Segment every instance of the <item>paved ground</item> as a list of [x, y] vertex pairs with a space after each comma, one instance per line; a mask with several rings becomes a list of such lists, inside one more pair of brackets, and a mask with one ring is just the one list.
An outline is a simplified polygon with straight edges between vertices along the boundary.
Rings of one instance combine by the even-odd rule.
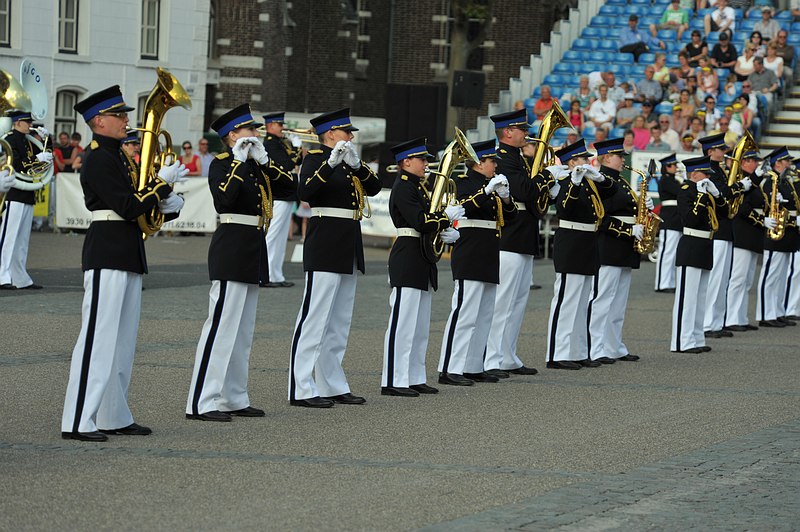
[[[368, 275], [360, 278], [352, 331], [345, 365], [353, 390], [368, 397], [367, 405], [318, 410], [290, 407], [285, 399], [290, 335], [302, 293], [301, 287], [262, 290], [251, 367], [250, 390], [253, 404], [267, 410], [267, 417], [216, 424], [184, 420], [183, 411], [197, 339], [207, 311], [206, 237], [157, 238], [147, 243], [150, 260], [130, 400], [137, 421], [155, 429], [150, 437], [115, 437], [101, 445], [60, 440], [59, 423], [70, 354], [80, 325], [81, 277], [78, 268], [82, 236], [34, 233], [29, 268], [47, 290], [0, 294], [0, 475], [6, 488], [0, 503], [0, 529], [230, 529], [403, 530], [419, 528], [473, 530], [634, 530], [645, 529], [794, 530], [800, 527], [800, 386], [798, 381], [800, 329], [763, 330], [712, 341], [713, 351], [704, 355], [677, 355], [667, 352], [672, 296], [652, 293], [653, 266], [647, 264], [635, 275], [625, 329], [628, 346], [642, 361], [571, 372], [544, 370], [545, 329], [553, 276], [550, 262], [536, 261], [536, 279], [545, 289], [532, 291], [521, 339], [521, 357], [542, 373], [464, 389], [443, 387], [440, 395], [410, 399], [380, 396], [379, 391], [383, 335], [389, 311], [384, 249], [368, 249]], [[435, 296], [428, 366], [432, 385], [451, 292], [448, 267], [443, 263], [443, 289]], [[289, 279], [301, 279], [299, 264], [286, 267]]]

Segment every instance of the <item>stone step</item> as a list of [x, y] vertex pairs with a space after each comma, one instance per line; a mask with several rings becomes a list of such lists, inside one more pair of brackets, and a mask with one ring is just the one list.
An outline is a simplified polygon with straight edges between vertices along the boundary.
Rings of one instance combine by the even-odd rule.
[[800, 124], [794, 123], [778, 123], [774, 121], [766, 128], [765, 134], [774, 136], [795, 137], [800, 137]]
[[800, 152], [800, 137], [793, 137], [770, 135], [764, 135], [759, 142], [759, 147], [762, 151], [766, 150], [768, 151], [785, 145], [793, 154]]
[[780, 111], [773, 119], [773, 123], [797, 123], [800, 128], [800, 111]]

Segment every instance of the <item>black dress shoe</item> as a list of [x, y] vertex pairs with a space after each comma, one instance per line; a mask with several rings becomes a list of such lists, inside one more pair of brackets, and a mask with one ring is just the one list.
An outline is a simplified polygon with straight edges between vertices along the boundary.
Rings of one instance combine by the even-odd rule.
[[323, 398], [333, 401], [334, 403], [341, 404], [357, 405], [366, 403], [366, 399], [364, 397], [356, 396], [351, 393], [340, 394], [340, 395], [325, 397]]
[[723, 335], [721, 330], [717, 331], [704, 331], [704, 337], [709, 338], [721, 338]]
[[594, 368], [602, 366], [602, 364], [601, 363], [587, 358], [582, 360], [577, 361], [577, 363], [584, 367]]
[[702, 351], [700, 352], [708, 352], [712, 350], [713, 349], [709, 346], [701, 346], [698, 348]]
[[789, 315], [785, 317], [786, 319], [794, 321], [800, 321], [800, 316], [794, 315]]
[[675, 288], [669, 288], [667, 289], [659, 289], [655, 290], [655, 292], [660, 293], [675, 293]]
[[186, 414], [186, 418], [196, 420], [218, 422], [228, 422], [232, 421], [232, 416], [228, 413], [217, 411], [210, 411], [205, 413], [197, 414]]
[[251, 406], [241, 409], [233, 411], [224, 412], [231, 416], [250, 417], [265, 417], [265, 411]]
[[69, 439], [82, 441], [97, 442], [103, 442], [108, 440], [108, 437], [100, 432], [96, 431], [97, 432], [82, 433], [84, 432], [62, 432], [61, 435], [62, 439], [68, 440]]
[[617, 360], [622, 361], [637, 361], [641, 358], [637, 355], [632, 355], [630, 353], [618, 358]]
[[461, 375], [448, 373], [440, 373], [439, 375], [438, 382], [441, 384], [459, 386], [471, 386], [475, 384], [475, 381], [468, 379]]
[[410, 386], [410, 389], [414, 390], [422, 394], [438, 394], [439, 390], [436, 388], [428, 385], [424, 383], [420, 384]]
[[487, 370], [483, 373], [485, 373], [498, 378], [501, 379], [509, 378], [510, 376], [509, 372], [504, 370], [498, 369], [489, 369], [491, 370]]
[[43, 287], [44, 286], [33, 283], [33, 284], [23, 287], [19, 288], [22, 290], [34, 290], [43, 289]]
[[757, 326], [752, 325], [748, 323], [749, 324], [744, 325], [745, 329], [749, 331], [755, 330], [759, 330], [759, 327]]
[[381, 395], [393, 396], [408, 397], [418, 397], [420, 394], [416, 391], [409, 388], [395, 387], [381, 387]]
[[283, 281], [281, 282], [263, 282], [259, 283], [260, 288], [261, 287], [273, 288], [280, 287], [291, 287], [295, 285], [295, 282]]
[[782, 323], [786, 326], [795, 326], [797, 325], [794, 321], [790, 320], [785, 317], [778, 317], [777, 320]]
[[598, 359], [594, 359], [598, 362], [602, 364], [613, 364], [617, 361], [615, 359], [608, 357], [599, 357]]
[[744, 332], [749, 330], [746, 326], [742, 325], [731, 325], [726, 327], [725, 328], [724, 326], [723, 331]]
[[[9, 283], [4, 283], [6, 284], [0, 284], [0, 289], [5, 290], [16, 290], [17, 288], [13, 285]], [[66, 433], [61, 433], [64, 434], [68, 434]]]
[[732, 337], [734, 336], [732, 332], [723, 329], [719, 331], [720, 337]]
[[287, 281], [284, 281], [277, 283], [280, 287], [291, 287], [295, 285], [295, 283], [293, 282]]
[[537, 284], [533, 284], [530, 286], [530, 290], [537, 290], [542, 288], [542, 286]]
[[546, 363], [546, 367], [550, 369], [580, 370], [582, 368], [581, 364], [574, 361], [551, 361]]
[[683, 350], [679, 350], [673, 352], [680, 353], [693, 354], [697, 354], [701, 353], [705, 351], [703, 347], [692, 347], [694, 348], [690, 348]]
[[325, 398], [317, 397], [312, 397], [312, 398], [296, 400], [290, 400], [290, 405], [295, 406], [305, 407], [312, 408], [329, 408], [334, 406], [334, 401]]
[[786, 326], [785, 324], [777, 320], [763, 320], [759, 321], [759, 326], [763, 327], [782, 328]]
[[146, 427], [134, 423], [126, 427], [115, 429], [100, 429], [100, 432], [104, 434], [119, 435], [149, 435], [153, 432], [150, 428]]
[[498, 377], [491, 375], [486, 372], [480, 372], [478, 373], [464, 373], [464, 377], [473, 381], [477, 382], [494, 383], [499, 382], [500, 379]]
[[508, 370], [504, 370], [511, 374], [522, 375], [534, 375], [538, 374], [538, 370], [534, 368], [530, 368], [523, 365], [522, 367]]

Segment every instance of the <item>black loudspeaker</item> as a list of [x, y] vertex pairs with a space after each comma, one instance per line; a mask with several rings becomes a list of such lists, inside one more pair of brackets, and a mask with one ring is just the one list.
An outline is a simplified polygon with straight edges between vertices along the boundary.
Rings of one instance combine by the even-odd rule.
[[447, 86], [443, 84], [424, 85], [387, 84], [387, 90], [386, 141], [395, 144], [418, 137], [427, 137], [429, 147], [438, 148], [444, 144], [447, 112]]
[[454, 107], [475, 108], [481, 108], [482, 106], [485, 82], [485, 73], [478, 71], [455, 71], [450, 105]]

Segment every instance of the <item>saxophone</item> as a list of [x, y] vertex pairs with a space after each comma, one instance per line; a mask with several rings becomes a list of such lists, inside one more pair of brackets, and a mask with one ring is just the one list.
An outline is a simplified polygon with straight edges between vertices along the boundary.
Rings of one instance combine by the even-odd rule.
[[[777, 241], [783, 238], [788, 220], [788, 213], [787, 209], [781, 206], [778, 201], [778, 188], [779, 174], [770, 169], [768, 171], [772, 185], [771, 197], [768, 211], [766, 215], [776, 220], [777, 224], [775, 228], [768, 230], [767, 235], [771, 240]], [[765, 161], [765, 167], [767, 167]]]
[[652, 253], [655, 247], [655, 241], [662, 219], [652, 211], [648, 210], [646, 206], [648, 182], [655, 170], [655, 161], [651, 159], [648, 167], [649, 173], [646, 173], [626, 165], [623, 167], [640, 175], [639, 186], [639, 193], [636, 197], [637, 210], [636, 217], [636, 223], [643, 226], [643, 236], [641, 240], [634, 240], [634, 250], [640, 254], [647, 254]]

